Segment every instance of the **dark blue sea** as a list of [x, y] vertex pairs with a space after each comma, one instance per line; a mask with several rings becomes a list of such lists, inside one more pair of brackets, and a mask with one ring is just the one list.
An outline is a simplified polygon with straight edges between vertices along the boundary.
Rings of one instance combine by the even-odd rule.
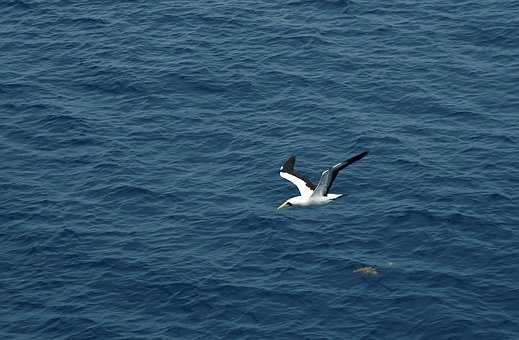
[[[0, 10], [0, 340], [135, 339], [519, 339], [519, 2], [515, 0], [412, 1], [323, 0], [267, 1], [136, 1], [2, 0]], [[279, 168], [290, 155], [297, 155], [296, 169], [316, 182], [324, 169], [367, 149], [369, 155], [339, 173], [331, 192], [347, 195], [327, 206], [276, 210], [283, 201], [298, 194], [296, 187], [279, 176]], [[377, 274], [358, 270], [369, 266]]]

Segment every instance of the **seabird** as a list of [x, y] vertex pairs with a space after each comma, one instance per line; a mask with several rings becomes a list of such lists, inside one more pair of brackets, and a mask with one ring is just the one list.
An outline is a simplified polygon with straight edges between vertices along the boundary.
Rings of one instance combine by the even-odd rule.
[[294, 184], [298, 189], [300, 193], [300, 196], [292, 197], [279, 206], [278, 209], [294, 206], [305, 206], [326, 204], [344, 195], [328, 193], [339, 171], [351, 164], [361, 159], [367, 155], [369, 151], [364, 151], [364, 152], [337, 164], [324, 171], [317, 186], [316, 186], [305, 176], [300, 175], [294, 168], [295, 160], [295, 156], [291, 156], [283, 165], [280, 169], [280, 176]]

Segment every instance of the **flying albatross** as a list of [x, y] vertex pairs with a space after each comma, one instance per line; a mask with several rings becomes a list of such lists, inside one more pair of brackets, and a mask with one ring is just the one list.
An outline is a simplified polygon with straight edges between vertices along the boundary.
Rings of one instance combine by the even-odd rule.
[[317, 186], [316, 186], [305, 176], [300, 175], [294, 168], [295, 160], [295, 156], [291, 156], [283, 165], [280, 169], [280, 176], [294, 184], [298, 189], [300, 193], [300, 196], [292, 197], [279, 206], [278, 209], [294, 206], [305, 206], [326, 204], [344, 195], [328, 193], [339, 171], [351, 164], [361, 159], [367, 155], [369, 151], [365, 151], [349, 159], [335, 165], [324, 171]]

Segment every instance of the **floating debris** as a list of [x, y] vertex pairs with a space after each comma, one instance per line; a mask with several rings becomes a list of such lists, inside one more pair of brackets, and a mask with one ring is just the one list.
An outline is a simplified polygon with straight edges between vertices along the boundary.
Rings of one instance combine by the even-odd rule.
[[362, 267], [355, 270], [353, 271], [356, 272], [357, 272], [369, 275], [377, 275], [378, 273], [377, 269], [375, 267], [367, 266], [366, 267]]

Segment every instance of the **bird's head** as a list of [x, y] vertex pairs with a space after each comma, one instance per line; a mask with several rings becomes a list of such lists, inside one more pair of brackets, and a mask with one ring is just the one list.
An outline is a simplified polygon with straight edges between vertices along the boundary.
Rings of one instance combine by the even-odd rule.
[[291, 201], [291, 199], [290, 199], [286, 201], [278, 207], [278, 209], [285, 208], [287, 208], [293, 206], [293, 203], [289, 201]]

